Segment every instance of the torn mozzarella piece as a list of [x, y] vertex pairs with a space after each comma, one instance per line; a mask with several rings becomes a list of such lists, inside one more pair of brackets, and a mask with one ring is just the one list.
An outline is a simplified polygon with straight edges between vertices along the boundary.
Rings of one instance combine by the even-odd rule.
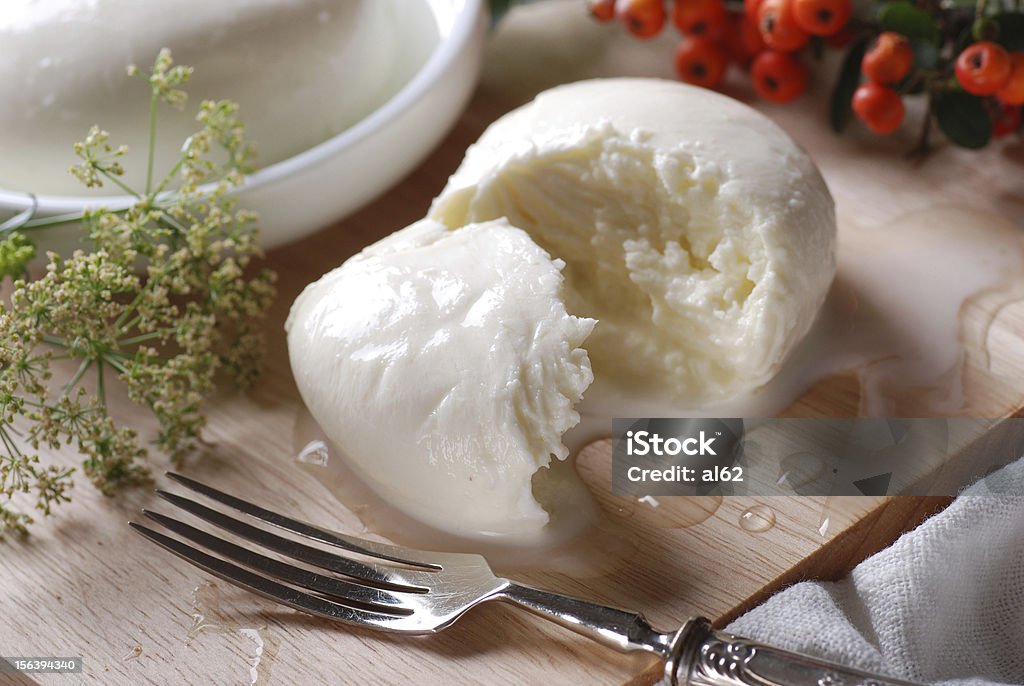
[[423, 220], [377, 243], [307, 287], [294, 304], [286, 327], [291, 365], [299, 390], [310, 412], [368, 485], [399, 510], [444, 532], [467, 536], [499, 536], [507, 540], [530, 539], [548, 523], [548, 513], [533, 495], [533, 475], [553, 458], [568, 457], [560, 436], [580, 420], [573, 408], [593, 379], [583, 343], [596, 322], [568, 314], [562, 296], [561, 260], [554, 260], [519, 229], [502, 219], [449, 230], [435, 221]]

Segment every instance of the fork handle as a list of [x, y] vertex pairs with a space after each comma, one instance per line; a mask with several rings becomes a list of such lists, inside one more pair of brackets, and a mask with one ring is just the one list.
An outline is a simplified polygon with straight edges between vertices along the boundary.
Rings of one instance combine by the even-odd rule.
[[826, 661], [768, 646], [724, 632], [714, 631], [706, 618], [695, 618], [686, 623], [674, 636], [665, 668], [665, 675], [660, 684], [666, 686], [919, 686], [911, 682], [872, 674]]
[[647, 651], [666, 659], [674, 634], [664, 634], [653, 629], [641, 614], [602, 605], [578, 598], [554, 593], [509, 581], [506, 586], [493, 597], [519, 606], [609, 647], [623, 652]]

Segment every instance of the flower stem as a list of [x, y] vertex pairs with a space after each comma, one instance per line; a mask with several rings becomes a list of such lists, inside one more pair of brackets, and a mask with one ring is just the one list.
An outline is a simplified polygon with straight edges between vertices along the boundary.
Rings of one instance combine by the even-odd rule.
[[106, 406], [104, 376], [104, 360], [101, 356], [97, 363], [97, 396], [100, 402], [104, 407]]
[[43, 341], [49, 344], [65, 349], [69, 349], [70, 347], [68, 343], [64, 340], [53, 336], [47, 335], [43, 335]]
[[92, 360], [87, 358], [83, 360], [80, 366], [72, 378], [64, 388], [63, 394], [66, 395], [78, 384], [86, 372], [91, 366], [93, 362]]
[[160, 184], [152, 194], [154, 197], [163, 192], [176, 176], [184, 164], [186, 158], [182, 157], [170, 170], [166, 175]]
[[124, 325], [129, 316], [133, 313], [141, 302], [144, 296], [145, 291], [140, 291], [132, 301], [125, 308], [115, 321], [114, 326], [120, 331], [125, 331], [130, 330], [131, 325], [127, 326]]
[[907, 153], [906, 157], [914, 162], [920, 163], [929, 155], [931, 126], [934, 113], [934, 93], [929, 90], [927, 104], [927, 108], [918, 141], [915, 147]]
[[[76, 213], [70, 213], [32, 219], [17, 227], [18, 230], [50, 227], [56, 225], [80, 222], [84, 219], [81, 212]], [[114, 214], [125, 214], [130, 208], [124, 207], [122, 208], [104, 210]]]
[[136, 191], [125, 184], [115, 175], [104, 169], [99, 169], [100, 172], [110, 181], [119, 187], [127, 193], [137, 198], [143, 197]]
[[154, 88], [151, 95], [149, 118], [149, 135], [148, 154], [147, 173], [145, 189], [145, 195], [149, 196], [151, 191], [154, 166], [155, 162], [156, 128], [157, 117], [158, 91]]
[[14, 458], [21, 456], [21, 452], [8, 433], [7, 428], [4, 424], [0, 424], [0, 440], [5, 446], [8, 453], [9, 457]]
[[128, 371], [124, 364], [115, 357], [109, 357], [105, 360], [111, 367], [121, 374], [127, 374]]
[[118, 343], [119, 346], [128, 346], [162, 337], [159, 332], [149, 332], [125, 339], [119, 340]]

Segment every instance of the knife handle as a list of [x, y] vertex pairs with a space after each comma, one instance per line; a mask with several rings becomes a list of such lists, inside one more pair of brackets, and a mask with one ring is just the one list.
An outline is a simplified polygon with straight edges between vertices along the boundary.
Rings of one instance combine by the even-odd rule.
[[724, 632], [713, 630], [709, 621], [704, 618], [695, 618], [686, 623], [674, 636], [661, 685], [666, 686], [920, 686], [911, 682], [872, 674], [819, 659], [775, 648]]

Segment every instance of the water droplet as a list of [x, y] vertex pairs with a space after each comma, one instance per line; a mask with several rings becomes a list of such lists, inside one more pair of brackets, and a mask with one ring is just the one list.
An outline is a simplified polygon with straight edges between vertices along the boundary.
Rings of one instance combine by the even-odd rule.
[[317, 439], [309, 442], [299, 451], [297, 458], [298, 462], [319, 466], [324, 466], [328, 464], [329, 458], [329, 450], [327, 444], [321, 440]]
[[754, 533], [762, 533], [767, 531], [774, 527], [776, 523], [776, 515], [773, 509], [766, 505], [755, 505], [748, 508], [740, 515], [739, 522], [740, 527], [745, 530]]
[[778, 485], [790, 488], [799, 493], [804, 488], [814, 482], [824, 474], [826, 466], [823, 460], [814, 453], [804, 451], [791, 454], [782, 458], [779, 464], [779, 475], [777, 481]]
[[824, 515], [821, 520], [818, 530], [819, 535], [823, 538], [825, 538], [828, 532], [830, 525], [830, 518], [828, 515]]

